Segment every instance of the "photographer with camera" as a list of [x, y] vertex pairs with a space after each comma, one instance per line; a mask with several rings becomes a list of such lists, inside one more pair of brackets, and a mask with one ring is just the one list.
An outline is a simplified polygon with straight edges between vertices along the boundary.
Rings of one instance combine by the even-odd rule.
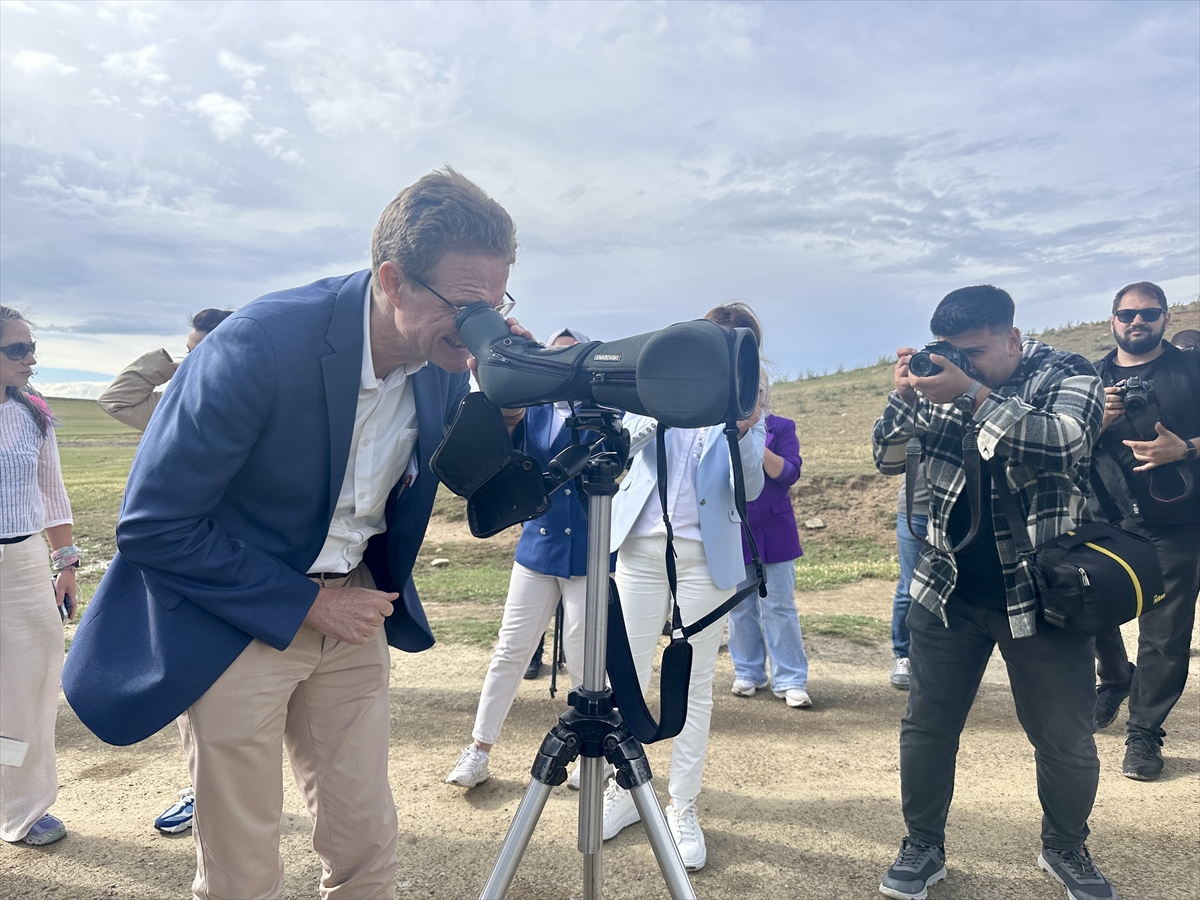
[[1094, 365], [1105, 386], [1105, 409], [1096, 467], [1106, 494], [1127, 499], [1123, 505], [1156, 544], [1167, 595], [1153, 614], [1139, 619], [1138, 665], [1130, 665], [1119, 629], [1096, 636], [1099, 681], [1095, 722], [1100, 729], [1112, 723], [1125, 696], [1130, 696], [1123, 775], [1138, 781], [1155, 780], [1163, 770], [1162, 744], [1166, 731], [1161, 727], [1185, 688], [1200, 579], [1200, 462], [1197, 458], [1200, 430], [1200, 352], [1182, 351], [1164, 339], [1171, 320], [1164, 291], [1154, 283], [1144, 282], [1124, 286], [1114, 298], [1111, 328], [1117, 347]]
[[1037, 595], [1028, 567], [1019, 566], [1015, 542], [985, 462], [996, 458], [1036, 548], [1087, 520], [1086, 491], [1090, 454], [1103, 414], [1103, 391], [1091, 365], [1081, 357], [1022, 337], [1013, 325], [1014, 303], [1005, 291], [984, 284], [952, 291], [938, 304], [929, 326], [939, 342], [920, 352], [906, 346], [898, 349], [894, 389], [873, 433], [875, 462], [883, 474], [901, 474], [911, 458], [905, 449], [915, 437], [930, 493], [928, 537], [911, 584], [909, 704], [900, 731], [901, 802], [908, 833], [879, 890], [900, 900], [925, 898], [928, 886], [945, 878], [945, 827], [953, 791], [959, 739], [993, 649], [998, 646], [1005, 661], [1019, 721], [1035, 750], [1038, 793], [1044, 813], [1038, 865], [1066, 886], [1074, 900], [1113, 900], [1117, 894], [1092, 861], [1085, 843], [1100, 771], [1094, 735], [1093, 639], [1089, 635], [1039, 622]]
[[[667, 507], [673, 531], [678, 584], [677, 601], [684, 624], [692, 623], [722, 604], [746, 578], [729, 450], [721, 424], [706, 428], [669, 428], [666, 433]], [[613, 501], [610, 549], [618, 551], [615, 574], [630, 648], [643, 694], [648, 687], [652, 663], [665, 620], [670, 616], [672, 599], [664, 563], [668, 539], [659, 494], [655, 440], [659, 422], [647, 416], [629, 415], [623, 421], [631, 436], [631, 468]], [[690, 639], [693, 651], [685, 725], [672, 744], [667, 822], [687, 869], [703, 868], [708, 857], [695, 802], [700, 792], [713, 704], [713, 681], [723, 624], [723, 618]], [[763, 455], [766, 431], [757, 407], [749, 419], [738, 422], [738, 444], [743, 465], [747, 501], [758, 497], [764, 485]], [[607, 840], [641, 819], [631, 793], [612, 780], [604, 793], [603, 838]], [[761, 347], [762, 329], [748, 304], [734, 302], [711, 309], [704, 318], [732, 328], [749, 328]]]

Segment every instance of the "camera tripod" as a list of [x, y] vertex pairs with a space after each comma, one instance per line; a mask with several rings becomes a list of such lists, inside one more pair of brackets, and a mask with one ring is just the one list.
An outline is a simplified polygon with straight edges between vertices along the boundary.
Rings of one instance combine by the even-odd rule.
[[[569, 708], [545, 737], [535, 759], [530, 779], [479, 900], [502, 900], [507, 893], [553, 787], [567, 780], [567, 764], [582, 756], [578, 824], [578, 849], [583, 855], [584, 897], [588, 900], [601, 900], [603, 888], [602, 833], [604, 759], [616, 766], [618, 784], [630, 791], [672, 900], [695, 900], [696, 895], [651, 784], [651, 770], [642, 746], [624, 724], [606, 680], [609, 549], [612, 500], [624, 462], [611, 452], [589, 458], [581, 471], [588, 499], [587, 579], [585, 617], [583, 686], [569, 693]], [[613, 434], [615, 414], [605, 410], [587, 409], [568, 421], [568, 426], [578, 430], [588, 428]]]

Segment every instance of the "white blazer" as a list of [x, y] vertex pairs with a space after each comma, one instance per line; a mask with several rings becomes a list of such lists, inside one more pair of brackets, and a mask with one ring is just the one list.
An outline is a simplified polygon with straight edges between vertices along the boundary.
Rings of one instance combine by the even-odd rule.
[[[731, 590], [746, 579], [746, 569], [743, 556], [740, 519], [735, 506], [732, 473], [727, 442], [721, 424], [709, 428], [696, 476], [696, 491], [701, 534], [710, 573], [717, 587]], [[628, 535], [645, 504], [657, 488], [657, 464], [655, 448], [656, 420], [641, 415], [625, 415], [622, 425], [630, 431], [632, 464], [630, 471], [622, 482], [613, 503], [610, 551], [616, 551]], [[765, 480], [762, 464], [766, 433], [761, 419], [739, 440], [747, 501], [758, 498]], [[668, 448], [676, 430], [668, 429], [666, 436]]]

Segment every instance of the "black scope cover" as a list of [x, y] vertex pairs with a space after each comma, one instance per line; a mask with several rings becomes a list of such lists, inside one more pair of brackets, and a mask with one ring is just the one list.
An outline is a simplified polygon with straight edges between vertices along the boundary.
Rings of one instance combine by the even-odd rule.
[[583, 401], [650, 416], [669, 427], [696, 428], [749, 418], [757, 402], [759, 379], [758, 347], [750, 330], [730, 328], [702, 319], [672, 325], [661, 330], [607, 342], [595, 341], [563, 348], [548, 348], [513, 334], [504, 318], [482, 301], [465, 307], [455, 317], [459, 335], [478, 361], [478, 379], [481, 390], [496, 406], [512, 408], [563, 400]]

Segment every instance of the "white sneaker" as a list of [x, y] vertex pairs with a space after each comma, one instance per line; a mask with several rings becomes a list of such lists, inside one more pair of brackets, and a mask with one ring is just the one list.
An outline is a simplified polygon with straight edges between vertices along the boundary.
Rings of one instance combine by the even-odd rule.
[[633, 799], [631, 792], [620, 787], [615, 780], [610, 781], [604, 793], [603, 822], [602, 839], [606, 841], [614, 837], [628, 826], [640, 821], [640, 816]]
[[478, 748], [474, 743], [463, 749], [453, 770], [447, 778], [446, 783], [469, 788], [485, 782], [489, 777], [488, 765], [490, 757], [489, 753]]
[[774, 695], [778, 698], [785, 700], [787, 706], [793, 708], [810, 708], [813, 704], [805, 689], [788, 689], [784, 691], [773, 691]]
[[767, 687], [767, 682], [758, 683], [739, 678], [734, 681], [731, 690], [732, 695], [744, 697], [752, 697], [758, 689]]
[[910, 660], [905, 657], [896, 659], [890, 675], [890, 681], [892, 685], [901, 690], [908, 690], [910, 685], [911, 673]]
[[682, 802], [673, 799], [666, 809], [667, 823], [687, 869], [698, 870], [704, 867], [707, 858], [705, 838], [698, 821], [698, 814], [694, 801]]
[[[581, 767], [582, 759], [580, 759], [572, 770], [566, 783], [569, 789], [579, 791], [581, 784]], [[615, 772], [615, 767], [610, 763], [606, 763], [603, 772], [603, 779], [611, 778]]]

